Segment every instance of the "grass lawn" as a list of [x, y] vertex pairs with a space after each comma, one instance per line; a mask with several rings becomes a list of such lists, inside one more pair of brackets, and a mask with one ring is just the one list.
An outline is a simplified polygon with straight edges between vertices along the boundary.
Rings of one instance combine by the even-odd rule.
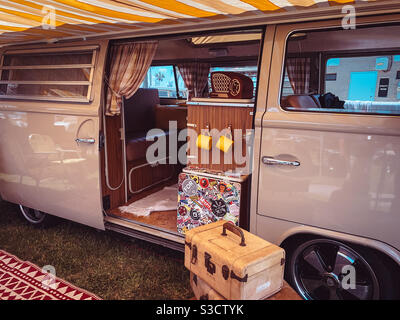
[[24, 221], [20, 214], [18, 206], [4, 201], [0, 201], [0, 248], [14, 255], [23, 260], [27, 260], [41, 267], [51, 265], [55, 267], [57, 276], [77, 286], [87, 290], [104, 299], [186, 299], [192, 296], [189, 280], [189, 272], [184, 268], [183, 259], [183, 253], [176, 252], [169, 249], [125, 237], [113, 232], [99, 232], [92, 228], [58, 218], [55, 224], [45, 228], [35, 228]]

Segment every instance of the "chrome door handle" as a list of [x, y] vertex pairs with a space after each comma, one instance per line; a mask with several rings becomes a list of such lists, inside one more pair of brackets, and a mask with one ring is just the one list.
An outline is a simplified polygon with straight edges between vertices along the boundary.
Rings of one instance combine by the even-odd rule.
[[296, 166], [300, 166], [300, 162], [298, 161], [293, 161], [274, 159], [273, 157], [265, 156], [263, 157], [262, 158], [262, 162], [267, 165], [277, 165]]
[[74, 140], [78, 143], [84, 143], [93, 144], [95, 143], [95, 139], [93, 138], [77, 138]]

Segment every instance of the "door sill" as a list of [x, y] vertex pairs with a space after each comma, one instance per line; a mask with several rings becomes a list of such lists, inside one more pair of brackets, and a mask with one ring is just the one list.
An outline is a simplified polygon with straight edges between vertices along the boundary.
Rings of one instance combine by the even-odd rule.
[[156, 228], [132, 222], [118, 218], [108, 216], [104, 217], [105, 225], [105, 229], [114, 231], [136, 238], [147, 241], [170, 248], [179, 251], [184, 251], [185, 237], [182, 235], [176, 234]]

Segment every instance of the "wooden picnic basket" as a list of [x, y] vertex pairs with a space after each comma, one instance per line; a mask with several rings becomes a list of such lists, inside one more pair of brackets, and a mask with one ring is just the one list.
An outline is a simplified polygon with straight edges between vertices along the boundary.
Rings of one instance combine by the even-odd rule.
[[190, 230], [186, 233], [185, 246], [185, 266], [192, 273], [202, 280], [212, 289], [220, 295], [229, 300], [255, 300], [264, 299], [279, 291], [283, 285], [283, 280], [285, 257], [285, 253], [283, 249], [260, 238], [226, 221], [220, 221], [198, 227]]
[[190, 273], [190, 281], [191, 287], [194, 293], [197, 300], [226, 300], [226, 299], [213, 289], [203, 280], [195, 274], [191, 272]]

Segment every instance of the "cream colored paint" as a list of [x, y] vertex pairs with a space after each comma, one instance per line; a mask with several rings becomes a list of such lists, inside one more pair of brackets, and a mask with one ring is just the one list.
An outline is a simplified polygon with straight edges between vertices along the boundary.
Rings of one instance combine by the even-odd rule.
[[[373, 238], [399, 248], [399, 241], [396, 237], [395, 226], [399, 226], [399, 216], [396, 212], [396, 203], [399, 199], [399, 191], [388, 175], [378, 182], [377, 177], [390, 162], [385, 158], [380, 162], [375, 162], [373, 157], [399, 155], [399, 117], [334, 115], [284, 112], [279, 106], [280, 81], [286, 36], [291, 30], [309, 28], [314, 29], [340, 25], [340, 20], [279, 26], [276, 41], [274, 42], [274, 24], [268, 27], [264, 45], [255, 118], [255, 144], [251, 207], [251, 230], [268, 240], [273, 233], [278, 239], [290, 230], [281, 227], [282, 235], [273, 232], [275, 226], [271, 221], [292, 221], [292, 225], [311, 225], [321, 229], [321, 235], [327, 229]], [[77, 145], [74, 138], [98, 133], [103, 71], [107, 41], [94, 41], [74, 42], [73, 46], [99, 44], [100, 48], [95, 70], [92, 102], [87, 104], [58, 103], [52, 102], [0, 101], [0, 188], [2, 196], [7, 200], [29, 206], [99, 228], [104, 228], [101, 209], [100, 176], [97, 135], [95, 145]], [[289, 157], [301, 161], [301, 167], [294, 169], [270, 168], [260, 162], [263, 155]], [[399, 15], [359, 18], [358, 23], [398, 21]], [[344, 165], [329, 161], [332, 154], [338, 155]], [[361, 171], [366, 166], [372, 170], [364, 175]], [[171, 28], [163, 34], [183, 31]], [[262, 25], [268, 22], [260, 21], [248, 24]], [[211, 30], [213, 26], [203, 26], [204, 30]], [[51, 45], [62, 49], [66, 45]], [[86, 121], [80, 132], [78, 126]], [[155, 36], [155, 30], [146, 35]], [[348, 168], [343, 176], [343, 166]], [[314, 16], [303, 19], [318, 19]], [[273, 48], [272, 64], [270, 57]], [[365, 192], [366, 185], [370, 188]]]
[[[279, 105], [280, 85], [286, 38], [291, 31], [309, 29], [320, 29], [325, 26], [340, 25], [340, 21], [326, 21], [326, 22], [278, 26], [273, 52], [273, 62], [271, 68], [271, 79], [268, 93], [267, 110], [262, 119], [257, 120], [255, 125], [261, 127], [255, 141], [261, 141], [260, 156], [256, 159], [255, 172], [258, 176], [257, 186], [253, 184], [252, 229], [261, 236], [269, 240], [269, 231], [274, 228], [274, 224], [263, 224], [263, 217], [274, 218], [268, 221], [280, 220], [321, 228], [321, 235], [325, 229], [376, 240], [398, 249], [400, 248], [400, 240], [398, 236], [400, 196], [400, 116], [385, 116], [290, 112], [283, 111]], [[262, 163], [262, 156], [270, 156], [285, 160], [296, 160], [301, 163], [300, 167], [268, 166]], [[360, 23], [374, 22], [374, 18], [365, 18], [358, 21]], [[254, 193], [256, 186], [258, 199], [254, 202]], [[390, 22], [390, 16], [385, 20]]]
[[[100, 115], [104, 62], [106, 54], [107, 41], [97, 42], [99, 48], [93, 82], [93, 93], [91, 103], [72, 103], [37, 101], [0, 101], [0, 191], [3, 199], [37, 209], [70, 220], [104, 230], [100, 184], [100, 167], [98, 139], [99, 135]], [[76, 138], [95, 138], [95, 144], [77, 143]], [[63, 51], [63, 46], [59, 45], [55, 47]], [[81, 45], [88, 45], [87, 41]]]

